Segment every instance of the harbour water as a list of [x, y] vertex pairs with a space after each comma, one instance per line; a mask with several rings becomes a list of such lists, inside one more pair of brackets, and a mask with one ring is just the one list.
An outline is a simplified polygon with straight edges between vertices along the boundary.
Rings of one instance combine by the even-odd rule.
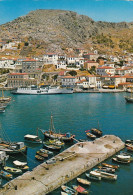
[[[109, 94], [95, 93], [96, 94], [91, 93], [87, 94], [51, 95], [42, 96], [34, 95], [12, 95], [13, 99], [9, 107], [6, 108], [6, 112], [0, 114], [0, 118], [1, 126], [9, 137], [11, 141], [23, 141], [24, 134], [35, 134], [38, 127], [44, 129], [49, 129], [50, 116], [52, 112], [54, 117], [54, 121], [55, 129], [59, 130], [62, 132], [71, 132], [76, 135], [76, 139], [87, 139], [84, 131], [93, 127], [97, 127], [99, 122], [100, 127], [104, 134], [111, 134], [118, 135], [123, 141], [127, 139], [133, 139], [133, 104], [129, 104], [125, 102], [124, 97], [124, 93]], [[133, 162], [129, 165], [122, 165], [118, 173], [118, 180], [115, 182], [107, 182], [103, 181], [98, 183], [92, 182], [90, 189], [91, 193], [99, 195], [102, 194], [106, 195], [117, 194], [122, 195], [129, 194], [133, 193], [132, 181], [133, 169]], [[29, 145], [27, 156], [28, 165], [30, 166], [30, 170], [39, 164], [34, 157], [37, 149], [41, 147], [37, 145]], [[11, 158], [7, 165], [12, 165], [12, 161], [16, 158], [19, 160], [26, 160], [25, 156], [20, 155]], [[50, 195], [60, 195], [60, 190], [59, 188]], [[76, 180], [74, 180], [67, 185], [76, 184]], [[5, 95], [10, 95], [10, 92], [5, 92]], [[43, 138], [43, 136], [40, 131], [40, 137]], [[106, 162], [112, 162], [109, 158]], [[81, 177], [85, 178], [84, 173]]]

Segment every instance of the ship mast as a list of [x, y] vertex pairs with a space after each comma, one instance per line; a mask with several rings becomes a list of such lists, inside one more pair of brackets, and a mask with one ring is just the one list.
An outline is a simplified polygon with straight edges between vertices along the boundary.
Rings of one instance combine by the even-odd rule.
[[55, 131], [53, 120], [53, 115], [51, 114], [50, 126], [49, 130], [50, 132]]

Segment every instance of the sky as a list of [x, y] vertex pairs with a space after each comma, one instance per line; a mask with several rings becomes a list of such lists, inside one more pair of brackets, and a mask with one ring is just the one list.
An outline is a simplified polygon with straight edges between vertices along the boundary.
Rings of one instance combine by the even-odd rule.
[[38, 9], [54, 9], [69, 10], [77, 12], [79, 14], [87, 15], [88, 16], [94, 20], [97, 21], [117, 22], [121, 22], [125, 21], [128, 22], [132, 22], [133, 20], [133, 0], [0, 0], [0, 24], [3, 24], [11, 21], [18, 17], [23, 16], [27, 14], [31, 11]]

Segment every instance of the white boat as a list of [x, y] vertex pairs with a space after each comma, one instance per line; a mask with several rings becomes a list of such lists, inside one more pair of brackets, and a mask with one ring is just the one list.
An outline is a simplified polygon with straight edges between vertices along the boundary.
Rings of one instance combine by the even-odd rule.
[[124, 160], [130, 160], [131, 158], [131, 156], [129, 155], [118, 154], [120, 155], [116, 155], [117, 159]]
[[14, 163], [13, 164], [18, 168], [24, 171], [30, 170], [29, 169], [28, 165], [27, 167], [27, 162], [23, 162], [16, 160], [12, 162]]
[[117, 180], [117, 175], [105, 172], [99, 170], [95, 170], [97, 174], [98, 172], [101, 176], [101, 178], [111, 180]]
[[60, 86], [50, 86], [43, 88], [39, 88], [35, 86], [30, 86], [32, 87], [20, 87], [13, 91], [11, 92], [14, 94], [25, 94], [29, 95], [27, 94], [32, 95], [43, 95], [58, 94], [71, 94], [73, 93], [73, 89], [69, 88], [60, 88]]
[[37, 143], [41, 144], [42, 142], [42, 140], [36, 135], [32, 135], [28, 134], [24, 136], [25, 141], [28, 142], [33, 143]]

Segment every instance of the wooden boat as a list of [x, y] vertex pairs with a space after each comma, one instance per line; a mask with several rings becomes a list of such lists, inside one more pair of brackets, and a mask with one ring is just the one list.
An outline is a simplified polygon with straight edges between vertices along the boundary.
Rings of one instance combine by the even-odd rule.
[[117, 180], [117, 175], [105, 172], [99, 170], [95, 170], [96, 172], [100, 174], [103, 179], [113, 180]]
[[91, 131], [89, 130], [87, 131], [85, 131], [87, 136], [88, 137], [92, 139], [95, 139], [96, 137], [96, 135], [94, 135], [88, 131]]
[[112, 158], [112, 160], [118, 163], [124, 164], [128, 164], [132, 161], [128, 160], [121, 160], [117, 158]]
[[30, 170], [29, 169], [28, 165], [27, 167], [27, 162], [23, 162], [16, 160], [12, 162], [14, 163], [13, 164], [18, 168], [24, 171]]
[[44, 143], [44, 147], [48, 148], [46, 149], [58, 151], [61, 149], [61, 146], [51, 145], [53, 144], [49, 145], [45, 144], [45, 141]]
[[13, 174], [22, 174], [22, 170], [20, 169], [10, 167], [6, 166], [5, 165], [4, 170]]
[[[101, 178], [101, 174], [95, 171], [90, 171], [90, 175], [98, 178], [100, 177]], [[100, 180], [101, 180], [102, 179], [100, 179]]]
[[85, 179], [79, 178], [77, 178], [77, 181], [82, 184], [87, 185], [91, 185], [91, 182]]
[[43, 158], [47, 158], [48, 156], [49, 155], [40, 151], [37, 151], [36, 154], [42, 156]]
[[133, 152], [133, 147], [126, 147], [127, 150]]
[[115, 165], [104, 163], [101, 164], [105, 167], [107, 167], [117, 169], [121, 166], [118, 165]]
[[70, 193], [62, 192], [61, 190], [61, 195], [73, 195]]
[[123, 161], [127, 160], [131, 160], [131, 155], [121, 154], [117, 155], [116, 154], [116, 158], [119, 160], [125, 160]]
[[78, 186], [74, 185], [72, 186], [74, 190], [81, 194], [88, 194], [89, 192], [84, 188], [79, 185]]
[[132, 147], [133, 149], [133, 144], [129, 143], [126, 143], [125, 146], [130, 147]]
[[115, 169], [113, 168], [106, 167], [100, 166], [98, 166], [98, 169], [102, 171], [104, 171], [110, 173], [115, 173]]
[[45, 149], [40, 149], [40, 151], [44, 153], [44, 154], [53, 155], [53, 152]]
[[74, 195], [76, 191], [73, 189], [67, 186], [63, 185], [62, 184], [61, 188], [63, 191], [69, 194], [70, 194]]
[[85, 173], [86, 177], [92, 180], [99, 181], [101, 181], [101, 176], [95, 176], [95, 173], [94, 175], [92, 174], [93, 175], [86, 173], [86, 175]]
[[41, 144], [42, 142], [42, 141], [38, 136], [38, 127], [37, 129], [37, 135], [32, 135], [28, 134], [24, 136], [25, 141], [28, 142], [32, 143], [35, 144], [33, 143], [37, 144]]
[[3, 170], [0, 170], [0, 176], [3, 177], [3, 178], [8, 180], [13, 178], [13, 175]]
[[46, 138], [54, 139], [58, 139], [64, 141], [73, 141], [73, 138], [76, 136], [69, 133], [70, 132], [63, 134], [64, 133], [59, 133], [55, 132], [55, 130], [53, 122], [53, 116], [51, 115], [50, 125], [50, 129], [47, 131], [48, 130], [44, 130], [40, 129], [43, 134]]
[[39, 155], [35, 155], [35, 158], [39, 161], [44, 161], [44, 157], [43, 157]]
[[48, 139], [50, 140], [44, 143], [49, 144], [50, 144], [58, 146], [64, 146], [65, 143], [64, 142], [59, 140], [60, 139], [52, 139], [54, 140], [50, 139]]
[[125, 143], [129, 144], [133, 144], [133, 140], [126, 140]]
[[98, 129], [94, 128], [92, 128], [91, 131], [92, 133], [98, 136], [102, 136], [102, 131]]

